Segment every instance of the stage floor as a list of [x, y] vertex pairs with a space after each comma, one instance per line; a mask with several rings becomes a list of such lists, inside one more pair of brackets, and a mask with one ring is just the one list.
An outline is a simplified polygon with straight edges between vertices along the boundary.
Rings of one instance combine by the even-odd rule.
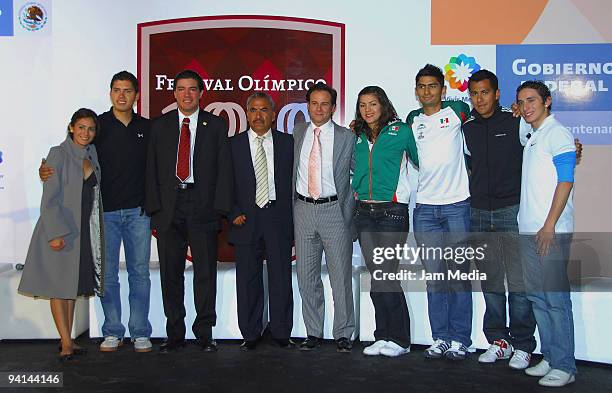
[[[477, 363], [478, 352], [463, 362], [424, 359], [422, 355], [423, 346], [413, 346], [411, 353], [398, 358], [368, 357], [361, 354], [362, 345], [357, 343], [350, 354], [336, 353], [334, 341], [327, 341], [317, 350], [310, 352], [279, 349], [265, 337], [254, 351], [244, 352], [239, 349], [240, 340], [220, 341], [218, 353], [203, 353], [192, 340], [184, 350], [166, 356], [158, 353], [159, 340], [154, 340], [154, 352], [137, 354], [128, 342], [115, 353], [99, 353], [96, 341], [89, 339], [86, 332], [76, 341], [90, 351], [87, 355], [64, 365], [57, 360], [57, 340], [0, 341], [0, 372], [46, 371], [63, 372], [64, 388], [56, 391], [69, 392], [268, 392], [332, 392], [336, 393], [387, 392], [466, 392], [507, 393], [552, 391], [537, 385], [537, 379], [510, 369], [505, 360], [489, 366]], [[612, 366], [579, 361], [577, 382], [557, 391], [587, 393], [608, 392], [612, 377]], [[9, 391], [22, 392], [47, 390], [23, 388], [0, 388], [0, 392]]]

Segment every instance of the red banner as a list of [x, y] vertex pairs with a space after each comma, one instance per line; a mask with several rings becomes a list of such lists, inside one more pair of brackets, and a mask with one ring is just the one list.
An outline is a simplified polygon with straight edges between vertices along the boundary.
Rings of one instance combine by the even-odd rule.
[[[201, 107], [227, 120], [230, 136], [248, 129], [245, 109], [247, 97], [255, 91], [265, 91], [275, 100], [277, 119], [273, 127], [283, 132], [291, 132], [294, 124], [309, 120], [305, 98], [306, 92], [312, 84], [322, 81], [336, 89], [339, 94], [334, 120], [340, 123], [344, 123], [344, 25], [339, 23], [288, 17], [260, 16], [211, 16], [157, 21], [138, 24], [138, 77], [141, 82], [141, 92], [137, 110], [143, 116], [153, 118], [176, 108], [173, 92], [174, 77], [180, 70], [191, 69], [198, 72], [204, 80], [204, 93], [200, 103]], [[219, 239], [219, 261], [233, 261], [233, 249], [224, 241], [228, 223], [224, 223], [224, 230]]]

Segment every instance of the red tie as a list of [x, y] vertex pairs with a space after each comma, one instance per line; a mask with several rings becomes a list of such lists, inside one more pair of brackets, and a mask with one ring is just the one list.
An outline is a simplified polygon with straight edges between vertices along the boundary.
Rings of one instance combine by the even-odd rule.
[[186, 117], [183, 120], [181, 128], [179, 141], [177, 162], [176, 167], [176, 176], [183, 182], [189, 177], [190, 173], [190, 131], [189, 127], [190, 119]]

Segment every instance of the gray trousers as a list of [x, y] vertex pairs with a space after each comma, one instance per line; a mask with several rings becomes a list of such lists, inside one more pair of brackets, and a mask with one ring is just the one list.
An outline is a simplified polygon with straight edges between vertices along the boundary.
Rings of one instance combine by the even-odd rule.
[[322, 204], [312, 204], [296, 199], [294, 207], [295, 243], [296, 248], [298, 285], [302, 301], [302, 307], [304, 320], [308, 335], [322, 338], [323, 334], [325, 307], [323, 285], [321, 278], [321, 268], [322, 254], [324, 250], [331, 287], [334, 306], [333, 337], [337, 339], [344, 337], [350, 339], [355, 329], [355, 320], [352, 287], [352, 238], [350, 229], [344, 222], [340, 207], [337, 201]]

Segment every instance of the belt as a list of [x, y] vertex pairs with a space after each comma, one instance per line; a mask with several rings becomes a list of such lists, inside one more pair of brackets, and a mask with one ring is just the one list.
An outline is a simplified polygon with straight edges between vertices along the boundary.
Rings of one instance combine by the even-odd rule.
[[360, 208], [373, 210], [378, 209], [384, 209], [391, 208], [395, 206], [407, 206], [409, 205], [397, 202], [369, 202], [361, 201], [357, 200], [357, 206]]
[[267, 209], [275, 205], [275, 200], [269, 200], [264, 206], [260, 207], [256, 205], [259, 209]]
[[176, 187], [177, 190], [185, 190], [192, 189], [196, 186], [195, 185], [194, 183], [179, 183]]
[[305, 202], [315, 204], [322, 204], [330, 202], [337, 201], [338, 200], [338, 196], [336, 195], [324, 198], [315, 199], [301, 195], [301, 194], [297, 193], [297, 198]]

